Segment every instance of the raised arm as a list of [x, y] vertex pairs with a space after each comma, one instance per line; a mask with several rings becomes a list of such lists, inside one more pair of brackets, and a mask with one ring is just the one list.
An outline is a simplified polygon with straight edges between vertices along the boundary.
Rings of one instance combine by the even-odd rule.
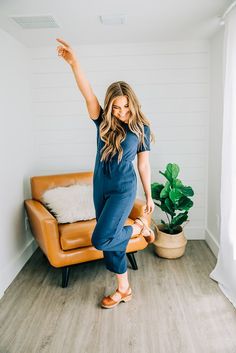
[[80, 64], [73, 50], [69, 44], [63, 40], [59, 38], [55, 39], [62, 45], [57, 46], [58, 56], [64, 57], [62, 58], [70, 65], [77, 83], [78, 87], [86, 102], [87, 108], [90, 118], [95, 119], [99, 116], [100, 109], [100, 105], [97, 98], [94, 93], [90, 85], [90, 84], [80, 66]]

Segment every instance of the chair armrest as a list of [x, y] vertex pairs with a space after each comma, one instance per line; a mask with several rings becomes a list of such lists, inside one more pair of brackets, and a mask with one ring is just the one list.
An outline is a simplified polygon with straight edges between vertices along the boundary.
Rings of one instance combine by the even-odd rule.
[[39, 202], [35, 200], [29, 199], [24, 201], [24, 203], [28, 217], [30, 226], [33, 234], [36, 240], [40, 247], [47, 257], [51, 260], [52, 256], [61, 250], [59, 239], [58, 223], [55, 217], [53, 217], [51, 213]]
[[134, 205], [130, 213], [129, 218], [132, 218], [130, 219], [135, 220], [137, 217], [145, 215], [148, 220], [148, 223], [150, 227], [151, 221], [151, 214], [146, 215], [144, 211], [146, 206], [146, 202], [143, 200], [136, 198], [134, 204]]

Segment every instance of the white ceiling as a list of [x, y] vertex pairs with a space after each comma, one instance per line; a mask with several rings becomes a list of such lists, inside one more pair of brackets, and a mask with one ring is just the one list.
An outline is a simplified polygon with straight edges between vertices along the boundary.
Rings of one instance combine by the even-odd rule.
[[[163, 0], [121, 0], [117, 1], [111, 0], [69, 0], [65, 1], [61, 0], [0, 0], [0, 27], [28, 47], [55, 46], [55, 37], [60, 37], [76, 45], [84, 44], [144, 42], [178, 40], [201, 39], [208, 39], [219, 30], [219, 18], [232, 1], [230, 0]], [[10, 18], [12, 16], [41, 16], [44, 15], [52, 15], [61, 28], [45, 29], [23, 29]], [[117, 14], [123, 14], [127, 15], [127, 21], [126, 25], [106, 26], [102, 25], [99, 20], [99, 15], [115, 15]]]

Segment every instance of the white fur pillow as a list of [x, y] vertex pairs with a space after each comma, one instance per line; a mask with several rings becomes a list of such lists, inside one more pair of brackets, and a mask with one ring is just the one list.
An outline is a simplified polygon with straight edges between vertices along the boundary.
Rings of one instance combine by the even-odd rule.
[[71, 223], [82, 220], [86, 220], [95, 218], [95, 211], [93, 201], [93, 184], [76, 184], [66, 187], [57, 187], [53, 189], [47, 190], [42, 196], [42, 201], [51, 211], [55, 216], [59, 223]]

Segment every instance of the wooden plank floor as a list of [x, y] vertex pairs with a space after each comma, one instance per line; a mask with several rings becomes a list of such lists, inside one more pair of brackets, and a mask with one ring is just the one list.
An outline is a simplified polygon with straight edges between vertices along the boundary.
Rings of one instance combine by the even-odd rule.
[[129, 276], [134, 295], [131, 302], [119, 304], [115, 309], [101, 309], [99, 303], [103, 296], [112, 293], [116, 285], [115, 276], [106, 270], [102, 260], [72, 267], [68, 288], [61, 288], [61, 273], [59, 269], [51, 268], [39, 249], [33, 255], [6, 291], [0, 302], [0, 353], [7, 353], [137, 353], [236, 353], [236, 313], [234, 307], [224, 296], [214, 281], [209, 278], [209, 274], [215, 266], [216, 260], [204, 240], [188, 241], [186, 252], [182, 258], [175, 260], [162, 259], [156, 256], [152, 245], [136, 255], [139, 271], [129, 270]]

